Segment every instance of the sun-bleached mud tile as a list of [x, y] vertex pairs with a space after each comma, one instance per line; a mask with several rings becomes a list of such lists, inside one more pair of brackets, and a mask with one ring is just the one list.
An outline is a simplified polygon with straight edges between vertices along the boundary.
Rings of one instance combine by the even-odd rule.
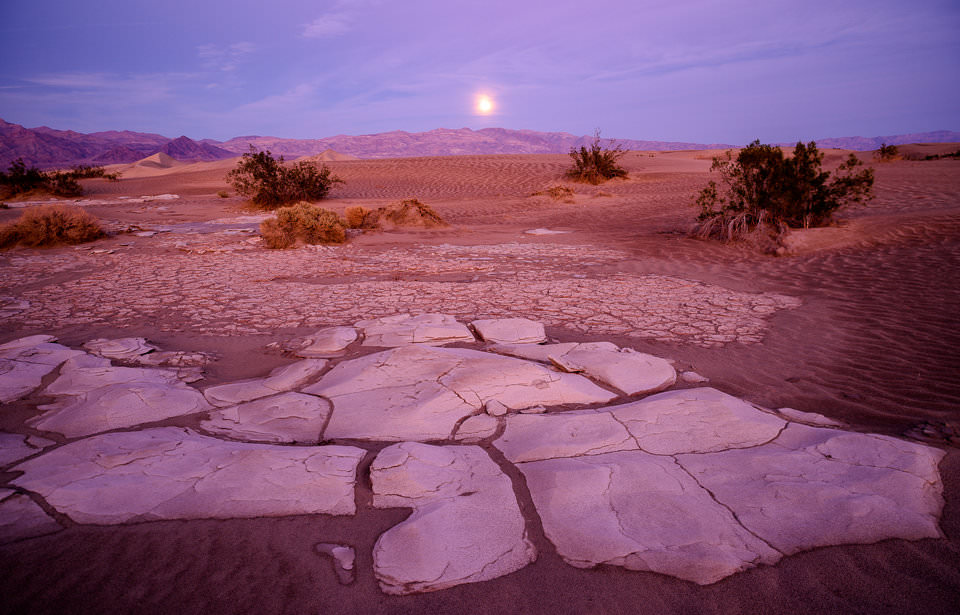
[[25, 495], [16, 493], [12, 490], [0, 488], [0, 545], [15, 541], [50, 534], [58, 531], [63, 528], [38, 505]]
[[85, 353], [52, 342], [53, 336], [36, 335], [16, 340], [0, 346], [0, 403], [8, 403], [31, 393], [41, 386], [43, 377], [52, 372], [59, 366], [71, 358]]
[[114, 339], [98, 338], [87, 342], [82, 346], [93, 354], [110, 359], [123, 360], [129, 360], [160, 349], [149, 343], [142, 337], [128, 337]]
[[616, 396], [580, 376], [559, 373], [539, 364], [473, 350], [436, 348], [422, 345], [408, 345], [340, 363], [316, 384], [304, 388], [303, 392], [328, 398], [333, 402], [333, 412], [325, 434], [327, 438], [356, 438], [394, 441], [447, 439], [458, 421], [481, 410], [489, 400], [496, 400], [508, 407], [516, 409], [539, 405], [606, 402]]
[[594, 379], [609, 385], [629, 395], [652, 393], [666, 389], [676, 382], [677, 374], [670, 362], [664, 359], [604, 342], [597, 343], [581, 343], [564, 352], [549, 355], [550, 361], [566, 372], [581, 372]]
[[634, 451], [571, 458], [551, 459], [517, 464], [523, 474], [547, 536], [566, 563], [583, 568], [604, 564], [617, 565], [632, 570], [657, 572], [706, 585], [761, 563], [775, 563], [782, 555], [742, 527], [728, 510], [719, 504], [671, 458]]
[[481, 408], [489, 399], [494, 399], [515, 410], [541, 405], [547, 406], [569, 404], [604, 403], [615, 399], [617, 395], [599, 387], [582, 376], [558, 372], [533, 362], [469, 349], [454, 348], [450, 349], [435, 349], [460, 358], [462, 363], [440, 378], [440, 382], [466, 399], [475, 399]]
[[201, 427], [207, 431], [239, 440], [273, 443], [292, 443], [315, 444], [321, 439], [322, 432], [331, 411], [331, 402], [319, 397], [293, 392], [287, 392], [211, 412], [209, 419], [201, 422]]
[[354, 342], [359, 338], [358, 330], [353, 327], [336, 326], [321, 329], [306, 337], [289, 340], [274, 344], [279, 348], [296, 356], [304, 358], [327, 358], [339, 356]]
[[110, 385], [155, 385], [180, 386], [182, 382], [176, 370], [166, 369], [123, 367], [116, 367], [100, 362], [108, 360], [94, 357], [88, 359], [89, 355], [83, 354], [76, 359], [83, 362], [62, 371], [59, 377], [46, 387], [45, 392], [50, 395], [68, 395], [79, 396]]
[[499, 427], [499, 422], [495, 417], [488, 414], [479, 414], [468, 418], [461, 423], [454, 436], [454, 439], [459, 442], [472, 443], [478, 442], [494, 435]]
[[139, 365], [159, 367], [173, 367], [180, 368], [201, 367], [210, 363], [216, 359], [216, 355], [204, 352], [178, 351], [157, 351], [135, 357], [131, 361]]
[[625, 450], [639, 450], [637, 443], [622, 423], [618, 422], [610, 412], [587, 410], [545, 414], [518, 414], [507, 417], [504, 433], [492, 444], [514, 463], [554, 458], [592, 455]]
[[355, 487], [357, 467], [367, 451], [349, 446], [297, 447], [231, 442], [203, 436], [184, 428], [167, 427], [131, 432], [110, 433], [79, 440], [15, 466], [23, 475], [10, 482], [40, 495], [52, 506], [78, 523], [107, 524], [164, 519], [226, 518], [312, 514], [351, 515], [356, 512]]
[[406, 442], [388, 447], [379, 453], [370, 468], [374, 507], [380, 508], [414, 508], [411, 517], [381, 535], [374, 547], [374, 571], [382, 590], [389, 594], [407, 594], [440, 590], [456, 585], [493, 579], [521, 569], [536, 559], [536, 549], [527, 537], [525, 521], [520, 511], [510, 480], [480, 447], [472, 446], [435, 446]]
[[542, 362], [549, 363], [551, 355], [561, 355], [577, 346], [577, 342], [567, 342], [569, 343], [545, 344], [497, 344], [487, 347], [486, 350], [496, 353], [524, 359]]
[[457, 342], [475, 342], [476, 340], [468, 328], [450, 315], [434, 313], [429, 313], [416, 316], [401, 314], [356, 322], [354, 326], [364, 332], [364, 346], [396, 347], [411, 344], [441, 345]]
[[664, 392], [639, 401], [610, 408], [611, 413], [625, 425], [643, 450], [655, 454], [670, 455], [689, 452], [709, 452], [760, 445], [775, 438], [787, 424], [783, 419], [762, 411], [742, 400], [708, 387]]
[[938, 522], [944, 503], [938, 464], [946, 453], [938, 449], [885, 436], [849, 432], [791, 424], [776, 441], [760, 447], [703, 454], [677, 455], [678, 462], [737, 515], [743, 525], [786, 554], [821, 546], [857, 543], [871, 543], [890, 538], [915, 539], [941, 537]]
[[43, 448], [55, 443], [51, 441], [41, 438], [19, 434], [0, 432], [0, 467], [10, 464], [40, 452]]
[[477, 333], [481, 340], [497, 344], [536, 344], [546, 341], [546, 336], [543, 324], [526, 318], [507, 318], [503, 319], [486, 319], [474, 320], [470, 324]]
[[789, 421], [806, 424], [811, 426], [828, 427], [842, 427], [846, 425], [843, 422], [835, 420], [818, 413], [800, 411], [792, 408], [784, 407], [776, 410], [777, 414], [782, 416]]
[[38, 430], [59, 433], [70, 438], [79, 437], [116, 429], [129, 427], [173, 417], [205, 411], [211, 407], [198, 391], [180, 382], [169, 384], [145, 382], [134, 382], [107, 385], [78, 395], [61, 396], [56, 403], [38, 406], [45, 413], [27, 420], [27, 424]]
[[204, 390], [204, 395], [211, 404], [218, 407], [225, 407], [299, 388], [309, 383], [326, 368], [328, 362], [323, 359], [304, 359], [293, 364], [275, 369], [267, 377], [251, 379], [210, 387]]

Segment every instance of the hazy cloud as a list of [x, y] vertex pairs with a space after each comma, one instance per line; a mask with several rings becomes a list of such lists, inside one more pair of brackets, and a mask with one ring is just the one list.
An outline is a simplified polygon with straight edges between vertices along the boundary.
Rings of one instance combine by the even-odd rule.
[[348, 32], [351, 28], [350, 19], [345, 13], [332, 13], [317, 18], [313, 21], [305, 25], [303, 31], [303, 36], [309, 38], [320, 38], [339, 35]]
[[215, 70], [229, 72], [236, 69], [244, 56], [248, 55], [256, 50], [256, 46], [249, 42], [239, 42], [226, 46], [220, 46], [212, 44], [208, 44], [197, 47], [197, 53], [201, 61], [202, 67], [208, 70]]

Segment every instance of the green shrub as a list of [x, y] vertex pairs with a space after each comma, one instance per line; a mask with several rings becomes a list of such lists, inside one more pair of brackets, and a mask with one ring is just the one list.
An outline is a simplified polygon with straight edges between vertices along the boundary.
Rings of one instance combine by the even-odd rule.
[[57, 196], [74, 197], [83, 195], [83, 190], [78, 180], [83, 179], [103, 177], [111, 181], [118, 181], [119, 173], [106, 174], [103, 167], [78, 166], [66, 172], [56, 171], [42, 172], [35, 168], [27, 168], [22, 159], [18, 159], [11, 164], [6, 173], [0, 172], [0, 191], [6, 198], [35, 191], [45, 191]]
[[899, 156], [899, 149], [894, 145], [888, 145], [883, 143], [879, 149], [875, 153], [875, 157], [882, 162], [890, 162], [897, 159]]
[[582, 146], [578, 149], [572, 147], [569, 153], [574, 165], [566, 171], [565, 177], [579, 182], [590, 183], [596, 185], [613, 178], [627, 178], [627, 171], [618, 165], [619, 159], [627, 153], [617, 144], [611, 149], [605, 148], [601, 146], [600, 134], [598, 130], [594, 136], [594, 141], [590, 147]]
[[79, 207], [66, 205], [45, 205], [26, 208], [18, 220], [0, 227], [0, 250], [19, 245], [30, 247], [41, 247], [58, 245], [83, 243], [95, 240], [105, 235], [96, 218], [91, 214]]
[[839, 166], [834, 176], [821, 170], [823, 154], [818, 151], [814, 141], [808, 144], [798, 143], [791, 158], [785, 158], [781, 149], [755, 141], [740, 151], [735, 161], [729, 152], [723, 157], [715, 157], [710, 170], [719, 172], [724, 188], [720, 190], [713, 180], [701, 191], [695, 202], [699, 209], [697, 236], [733, 240], [760, 228], [779, 238], [788, 228], [820, 226], [828, 222], [836, 210], [845, 205], [872, 199], [873, 169], [857, 169], [863, 164], [852, 154]]
[[228, 173], [227, 178], [239, 194], [249, 197], [256, 206], [271, 209], [290, 203], [302, 201], [316, 201], [325, 198], [333, 186], [344, 181], [332, 175], [330, 169], [324, 165], [319, 168], [307, 161], [301, 161], [289, 167], [285, 166], [283, 157], [273, 158], [270, 151], [257, 151], [252, 145], [249, 152], [243, 155], [237, 167]]
[[276, 210], [276, 217], [263, 221], [260, 228], [264, 243], [268, 248], [279, 249], [290, 247], [301, 241], [308, 244], [343, 243], [346, 239], [343, 221], [335, 213], [304, 201], [292, 206], [282, 207]]

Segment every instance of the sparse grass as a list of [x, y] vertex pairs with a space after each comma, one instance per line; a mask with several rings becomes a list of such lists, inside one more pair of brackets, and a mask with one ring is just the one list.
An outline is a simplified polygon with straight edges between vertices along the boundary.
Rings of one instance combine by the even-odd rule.
[[18, 220], [0, 227], [0, 249], [7, 249], [19, 245], [27, 247], [43, 247], [90, 242], [106, 235], [93, 215], [79, 207], [67, 205], [44, 205], [26, 208]]
[[277, 209], [275, 218], [271, 218], [261, 223], [261, 234], [265, 245], [272, 249], [284, 249], [295, 245], [298, 241], [309, 244], [343, 243], [346, 239], [344, 223], [336, 213], [316, 206], [307, 202], [301, 202], [294, 205]]
[[561, 185], [555, 185], [546, 189], [532, 193], [531, 196], [547, 196], [555, 200], [561, 200], [567, 203], [574, 203], [575, 189]]
[[596, 185], [613, 178], [627, 178], [627, 171], [618, 165], [618, 160], [627, 153], [619, 145], [615, 145], [611, 148], [606, 148], [601, 145], [600, 134], [598, 130], [594, 136], [594, 141], [590, 147], [582, 146], [578, 149], [571, 148], [569, 155], [573, 162], [573, 166], [565, 172], [565, 177], [574, 181], [589, 183]]

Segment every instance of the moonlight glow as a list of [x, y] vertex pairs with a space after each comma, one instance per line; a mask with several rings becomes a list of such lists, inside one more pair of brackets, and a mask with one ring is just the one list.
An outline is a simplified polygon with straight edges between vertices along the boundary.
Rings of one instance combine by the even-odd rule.
[[488, 115], [492, 113], [494, 108], [493, 100], [488, 95], [481, 95], [477, 97], [475, 109], [477, 114], [482, 115]]

